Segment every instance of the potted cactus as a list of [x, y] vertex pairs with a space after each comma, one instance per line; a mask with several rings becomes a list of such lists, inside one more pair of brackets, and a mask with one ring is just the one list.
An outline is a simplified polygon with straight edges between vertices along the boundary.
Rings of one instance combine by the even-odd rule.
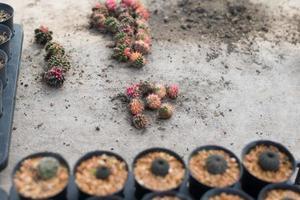
[[198, 199], [206, 192], [211, 189], [216, 188], [221, 188], [232, 187], [236, 185], [239, 181], [241, 177], [243, 171], [242, 166], [238, 158], [230, 151], [224, 148], [219, 146], [206, 146], [200, 147], [194, 150], [191, 154], [188, 163], [188, 167], [190, 171], [189, 182], [189, 190], [191, 194], [194, 198]]
[[249, 144], [243, 149], [242, 156], [242, 161], [244, 166], [245, 172], [242, 178], [241, 183], [242, 189], [252, 196], [256, 198], [260, 190], [267, 185], [273, 183], [283, 183], [288, 181], [291, 177], [295, 171], [296, 167], [295, 159], [291, 153], [282, 145], [278, 143], [270, 141], [263, 141], [256, 141]]
[[186, 169], [185, 164], [181, 157], [174, 152], [167, 149], [159, 148], [152, 148], [144, 151], [138, 154], [135, 158], [132, 165], [136, 191], [135, 195], [137, 199], [141, 199], [145, 195], [152, 192], [162, 192], [179, 190], [179, 189], [183, 183], [186, 176]]
[[188, 196], [184, 194], [178, 192], [170, 191], [168, 192], [162, 192], [152, 193], [147, 195], [142, 199], [145, 200], [190, 200], [192, 199]]
[[0, 24], [7, 25], [5, 26], [9, 27], [12, 32], [13, 34], [14, 32], [13, 21], [14, 13], [14, 9], [9, 5], [4, 3], [0, 3]]
[[5, 25], [1, 24], [0, 25], [0, 49], [4, 51], [8, 55], [8, 59], [10, 59], [11, 55], [10, 54], [10, 41], [12, 37], [12, 33], [9, 27]]
[[211, 190], [204, 194], [204, 196], [200, 199], [203, 200], [254, 200], [250, 196], [242, 191], [236, 189], [230, 188], [218, 188], [220, 189], [215, 189]]
[[266, 186], [260, 193], [258, 199], [259, 200], [278, 200], [276, 199], [285, 200], [295, 200], [300, 199], [300, 191], [299, 187], [293, 185], [287, 184], [273, 184]]
[[13, 179], [14, 187], [18, 194], [21, 199], [34, 199], [32, 200], [45, 199], [62, 200], [66, 199], [66, 195], [67, 187], [69, 180], [69, 167], [67, 163], [63, 157], [55, 153], [45, 152], [31, 155], [25, 158], [18, 163], [14, 170], [13, 175]]
[[7, 68], [8, 58], [7, 54], [2, 50], [0, 50], [0, 79], [2, 83], [3, 88], [5, 88], [7, 84], [6, 72]]
[[79, 191], [79, 199], [85, 199], [90, 197], [107, 198], [114, 195], [122, 197], [123, 196], [124, 188], [127, 182], [129, 172], [127, 163], [122, 157], [114, 153], [105, 151], [94, 151], [87, 154], [80, 158], [75, 165], [74, 170], [75, 183]]

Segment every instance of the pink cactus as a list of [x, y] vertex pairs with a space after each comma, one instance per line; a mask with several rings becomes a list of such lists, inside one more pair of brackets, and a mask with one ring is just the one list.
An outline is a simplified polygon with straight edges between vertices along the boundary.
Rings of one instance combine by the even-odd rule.
[[178, 97], [179, 93], [179, 87], [176, 85], [171, 85], [167, 87], [167, 93], [168, 97], [172, 99], [176, 99]]
[[107, 8], [110, 12], [115, 12], [116, 8], [117, 8], [117, 4], [116, 0], [106, 0], [106, 3], [105, 4]]
[[121, 3], [123, 6], [128, 7], [134, 7], [136, 3], [136, 0], [122, 0]]
[[126, 93], [128, 97], [134, 98], [139, 96], [139, 84], [135, 84], [131, 86], [126, 89]]

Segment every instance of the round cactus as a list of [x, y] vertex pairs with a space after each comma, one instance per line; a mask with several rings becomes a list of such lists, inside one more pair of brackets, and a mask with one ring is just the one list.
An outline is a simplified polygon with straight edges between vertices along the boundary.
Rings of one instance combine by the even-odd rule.
[[112, 33], [116, 33], [118, 31], [119, 25], [119, 21], [114, 17], [107, 17], [104, 24], [105, 24], [106, 29], [110, 32]]
[[147, 107], [153, 110], [156, 110], [160, 108], [161, 106], [161, 99], [157, 96], [159, 95], [154, 94], [150, 94], [146, 99]]
[[150, 15], [149, 11], [143, 6], [141, 5], [135, 9], [135, 14], [137, 18], [141, 18], [145, 20], [149, 20]]
[[60, 165], [59, 161], [55, 158], [51, 157], [45, 157], [41, 159], [38, 164], [37, 169], [38, 174], [41, 179], [46, 180], [50, 179], [56, 176], [58, 170]]
[[71, 67], [71, 65], [69, 61], [68, 57], [59, 55], [54, 55], [52, 56], [51, 56], [47, 62], [49, 63], [47, 63], [48, 65], [48, 69], [51, 69], [53, 67], [57, 67], [61, 68], [64, 72], [70, 71], [69, 70]]
[[96, 171], [95, 175], [97, 179], [105, 180], [108, 179], [108, 178], [111, 174], [111, 172], [109, 168], [104, 166], [101, 166], [97, 168]]
[[172, 105], [168, 104], [163, 104], [160, 108], [158, 114], [159, 114], [159, 118], [162, 119], [167, 119], [171, 118], [174, 112], [174, 109]]
[[166, 91], [166, 87], [165, 86], [160, 84], [156, 84], [155, 86], [154, 93], [156, 94], [162, 99], [166, 96], [167, 92]]
[[107, 9], [108, 9], [109, 12], [115, 12], [117, 7], [117, 3], [116, 0], [106, 0], [105, 4]]
[[126, 95], [130, 98], [135, 98], [140, 96], [139, 91], [139, 84], [135, 84], [131, 86], [126, 89]]
[[170, 166], [168, 162], [166, 160], [159, 158], [158, 158], [154, 160], [151, 165], [151, 171], [154, 175], [164, 177], [169, 173]]
[[64, 79], [63, 70], [62, 72], [61, 68], [56, 67], [52, 67], [49, 71], [45, 72], [44, 77], [45, 82], [50, 86], [52, 87], [56, 87], [57, 88], [62, 86], [64, 82], [65, 78]]
[[150, 48], [149, 44], [148, 44], [142, 40], [138, 40], [134, 42], [133, 45], [134, 50], [141, 53], [145, 55], [148, 54], [149, 54], [150, 50]]
[[92, 11], [95, 13], [99, 13], [105, 15], [103, 16], [108, 16], [109, 12], [108, 14], [108, 10], [105, 5], [102, 4], [98, 2], [93, 6]]
[[148, 81], [140, 81], [139, 86], [139, 91], [141, 95], [142, 96], [146, 96], [150, 94], [155, 92], [155, 85], [152, 83]]
[[131, 25], [125, 23], [125, 24], [123, 23], [122, 22], [118, 28], [118, 31], [121, 32], [125, 32], [128, 36], [133, 37], [134, 35], [135, 30], [134, 29]]
[[258, 163], [261, 168], [266, 171], [278, 171], [280, 166], [280, 161], [279, 154], [276, 152], [268, 151], [264, 151], [266, 152], [261, 153], [259, 157]]
[[136, 98], [132, 99], [129, 105], [130, 110], [133, 115], [141, 114], [144, 110], [144, 103], [140, 100], [141, 99]]
[[128, 36], [125, 32], [118, 32], [114, 37], [114, 39], [117, 47], [119, 45], [124, 45], [128, 47], [130, 47], [132, 44], [132, 37]]
[[133, 119], [133, 124], [135, 128], [140, 129], [145, 129], [147, 127], [148, 123], [148, 118], [144, 115], [142, 114], [138, 114], [134, 116]]
[[219, 155], [210, 155], [206, 160], [206, 166], [207, 170], [209, 173], [214, 175], [226, 173], [224, 172], [227, 170], [228, 166], [227, 162], [223, 156]]
[[125, 62], [129, 60], [130, 52], [130, 48], [126, 47], [128, 46], [124, 44], [119, 44], [118, 46], [114, 48], [114, 52], [112, 57], [118, 61], [121, 62]]
[[50, 58], [51, 56], [56, 55], [62, 56], [65, 55], [65, 48], [64, 50], [63, 46], [56, 42], [51, 42], [47, 43], [47, 44], [45, 48], [47, 55], [46, 53], [45, 60], [51, 59]]
[[130, 58], [131, 66], [137, 68], [142, 68], [144, 65], [145, 67], [146, 61], [144, 57], [141, 53], [137, 52], [133, 52], [132, 54], [131, 52]]
[[172, 99], [176, 99], [178, 97], [179, 93], [179, 87], [176, 85], [171, 85], [167, 87], [167, 93], [168, 97]]
[[123, 24], [127, 24], [131, 26], [133, 26], [135, 23], [135, 19], [128, 13], [130, 12], [125, 12], [121, 13], [118, 17], [118, 20]]
[[105, 27], [105, 23], [106, 19], [105, 15], [100, 13], [95, 12], [93, 13], [92, 14], [90, 18], [90, 22], [91, 28], [94, 28], [101, 32], [105, 32], [106, 28]]
[[43, 26], [39, 27], [41, 28], [35, 29], [35, 39], [36, 43], [40, 44], [41, 45], [45, 45], [52, 40], [52, 38], [53, 32], [48, 29], [47, 27]]

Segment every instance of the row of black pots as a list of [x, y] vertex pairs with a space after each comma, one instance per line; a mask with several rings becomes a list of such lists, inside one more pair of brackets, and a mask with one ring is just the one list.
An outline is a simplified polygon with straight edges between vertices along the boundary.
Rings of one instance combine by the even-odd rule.
[[0, 188], [0, 200], [8, 200], [8, 197], [5, 191]]
[[[256, 199], [260, 191], [266, 186], [270, 185], [271, 183], [266, 182], [255, 177], [246, 170], [243, 166], [237, 157], [229, 150], [219, 146], [206, 146], [195, 149], [191, 154], [190, 158], [194, 155], [201, 150], [222, 150], [226, 152], [237, 160], [240, 167], [240, 179], [234, 184], [230, 187], [235, 188], [240, 188], [244, 191], [251, 196]], [[179, 191], [183, 187], [187, 187], [191, 196], [195, 199], [200, 199], [206, 192], [216, 188], [209, 187], [200, 182], [190, 173], [186, 170], [186, 179], [188, 179], [187, 184], [184, 182], [172, 191]], [[285, 153], [289, 157], [293, 167], [293, 172], [297, 171], [296, 170], [296, 163], [294, 158], [292, 154], [282, 145], [275, 142], [269, 141], [257, 141], [251, 143], [245, 147], [242, 154], [242, 158], [254, 147], [261, 144], [275, 146], [281, 151]], [[75, 175], [76, 170], [80, 163], [94, 156], [97, 156], [105, 154], [114, 156], [125, 163], [127, 162], [120, 156], [114, 153], [105, 151], [94, 151], [87, 154], [80, 158], [75, 165], [73, 172], [73, 175]], [[28, 156], [24, 159], [18, 163], [14, 170], [13, 176], [20, 167], [22, 162], [27, 159], [35, 157], [40, 157], [49, 156], [57, 158], [64, 165], [69, 169], [68, 164], [64, 158], [58, 154], [46, 152], [47, 153], [40, 153]], [[170, 154], [177, 158], [183, 165], [185, 168], [185, 163], [179, 155], [172, 151], [167, 149], [159, 148], [151, 148], [153, 149], [148, 149], [138, 154], [134, 160], [132, 167], [133, 167], [138, 159], [144, 155], [150, 152], [165, 152]], [[145, 187], [146, 186], [140, 185], [135, 179], [135, 193], [136, 199], [140, 200], [147, 195], [154, 192], [158, 192]], [[50, 199], [57, 200], [62, 200], [66, 199], [67, 189], [66, 187], [58, 196]], [[80, 192], [80, 188], [77, 188], [79, 193], [79, 200], [82, 200], [92, 198], [91, 196], [81, 191]], [[112, 195], [124, 197], [124, 188]], [[127, 169], [129, 169], [127, 163], [126, 165]], [[25, 198], [19, 198], [22, 199], [27, 199]]]

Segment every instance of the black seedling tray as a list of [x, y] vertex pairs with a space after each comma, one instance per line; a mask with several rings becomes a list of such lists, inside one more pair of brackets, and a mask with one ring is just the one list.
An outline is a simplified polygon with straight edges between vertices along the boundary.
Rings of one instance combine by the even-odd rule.
[[16, 25], [15, 23], [14, 27], [15, 33], [14, 37], [10, 40], [11, 58], [8, 63], [7, 68], [7, 78], [8, 80], [6, 88], [3, 91], [3, 115], [0, 119], [0, 171], [4, 169], [7, 166], [8, 160], [10, 143], [13, 119], [15, 106], [15, 100], [17, 87], [17, 83], [19, 72], [21, 57], [22, 52], [23, 36], [23, 29], [21, 25]]

